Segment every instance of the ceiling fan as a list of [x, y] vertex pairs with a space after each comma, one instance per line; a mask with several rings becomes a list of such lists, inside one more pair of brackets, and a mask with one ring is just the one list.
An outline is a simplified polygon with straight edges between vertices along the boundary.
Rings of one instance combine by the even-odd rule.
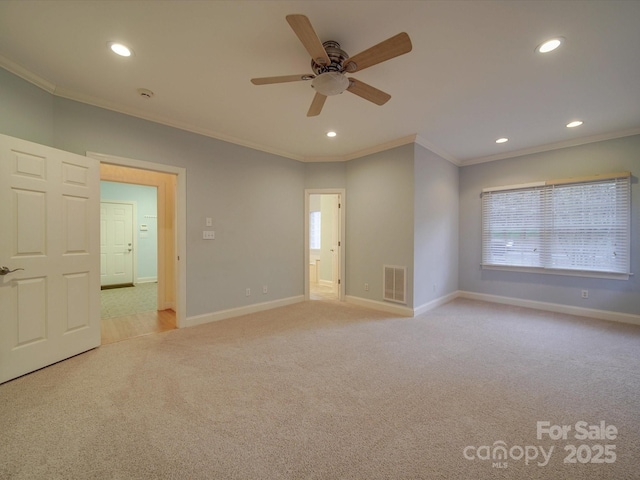
[[327, 97], [339, 94], [348, 91], [378, 105], [383, 105], [390, 99], [390, 95], [352, 77], [347, 77], [345, 73], [353, 73], [412, 51], [412, 45], [408, 34], [403, 32], [396, 35], [352, 57], [342, 50], [338, 42], [332, 40], [321, 42], [307, 17], [300, 14], [286, 15], [287, 21], [311, 57], [311, 66], [314, 73], [271, 77], [254, 78], [250, 81], [256, 85], [260, 85], [310, 80], [315, 91], [315, 95], [306, 116], [316, 116], [320, 114]]

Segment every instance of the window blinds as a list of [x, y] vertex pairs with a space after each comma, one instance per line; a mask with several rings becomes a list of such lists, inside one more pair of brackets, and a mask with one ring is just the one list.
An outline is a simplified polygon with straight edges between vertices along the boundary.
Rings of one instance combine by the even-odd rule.
[[519, 186], [484, 189], [482, 196], [482, 266], [533, 267], [554, 270], [565, 270], [622, 274], [629, 274], [630, 254], [630, 172], [572, 180], [557, 180]]

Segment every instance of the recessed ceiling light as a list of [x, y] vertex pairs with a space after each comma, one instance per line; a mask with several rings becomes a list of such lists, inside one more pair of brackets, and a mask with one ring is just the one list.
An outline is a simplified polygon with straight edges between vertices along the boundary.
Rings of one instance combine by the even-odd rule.
[[566, 40], [562, 37], [557, 37], [546, 41], [536, 47], [536, 52], [541, 53], [548, 53], [556, 49]]
[[126, 46], [122, 44], [114, 42], [109, 42], [108, 44], [110, 49], [115, 53], [119, 55], [124, 57], [128, 57], [132, 55], [132, 50]]
[[338, 134], [337, 133], [333, 131], [330, 131], [325, 134], [329, 137], [334, 137]]
[[575, 120], [577, 121], [573, 121], [567, 124], [566, 127], [570, 128], [574, 128], [579, 126], [583, 124], [583, 122], [579, 120]]
[[505, 137], [501, 138], [500, 138], [496, 140], [496, 143], [500, 144], [502, 143], [506, 143], [508, 140], [508, 138], [503, 138]]

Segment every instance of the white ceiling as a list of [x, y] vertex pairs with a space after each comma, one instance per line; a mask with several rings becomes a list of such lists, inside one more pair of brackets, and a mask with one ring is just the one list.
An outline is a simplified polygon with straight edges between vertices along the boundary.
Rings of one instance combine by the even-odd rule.
[[[640, 1], [223, 1], [0, 1], [0, 65], [59, 95], [303, 161], [342, 160], [414, 140], [457, 164], [462, 165], [590, 141], [640, 133]], [[348, 92], [328, 99], [319, 117], [305, 117], [314, 94], [308, 82], [254, 86], [250, 78], [311, 72], [308, 55], [284, 18], [289, 13], [307, 14], [321, 40], [336, 40], [351, 56], [400, 32], [409, 33], [414, 51], [352, 75], [356, 78], [393, 95], [388, 103], [380, 107]], [[558, 34], [567, 38], [562, 48], [544, 56], [533, 52], [538, 43]], [[106, 48], [109, 41], [121, 41], [134, 49], [134, 57], [118, 58]], [[155, 98], [146, 101], [135, 92], [140, 87], [155, 91]], [[582, 126], [571, 130], [564, 126], [574, 118], [585, 121]], [[503, 135], [511, 140], [498, 146], [494, 141]], [[333, 129], [339, 136], [330, 140], [324, 134]]]

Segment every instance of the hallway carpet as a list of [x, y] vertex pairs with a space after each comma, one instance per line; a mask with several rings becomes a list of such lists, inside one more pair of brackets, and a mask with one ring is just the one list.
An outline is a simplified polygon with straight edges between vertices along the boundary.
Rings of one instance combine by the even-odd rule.
[[157, 292], [158, 284], [154, 282], [152, 283], [139, 283], [132, 287], [112, 288], [101, 290], [100, 294], [101, 306], [101, 319], [119, 317], [157, 310]]

